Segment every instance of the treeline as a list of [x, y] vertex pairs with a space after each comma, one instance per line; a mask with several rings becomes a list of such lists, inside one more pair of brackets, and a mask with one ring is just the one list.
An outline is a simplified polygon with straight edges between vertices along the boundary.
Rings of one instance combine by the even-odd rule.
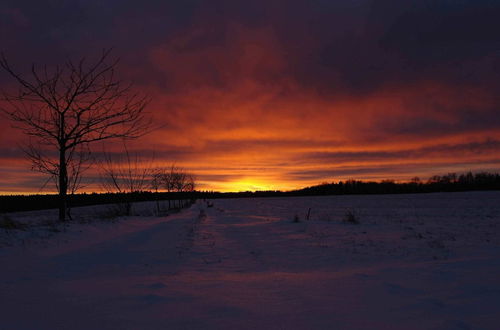
[[500, 174], [496, 173], [480, 172], [476, 173], [468, 172], [463, 174], [449, 173], [445, 175], [435, 175], [424, 181], [417, 177], [412, 178], [409, 182], [397, 182], [393, 180], [384, 180], [380, 182], [353, 180], [340, 181], [336, 183], [324, 183], [317, 185], [296, 190], [284, 192], [280, 191], [263, 191], [249, 192], [227, 193], [206, 193], [202, 194], [203, 198], [229, 198], [252, 197], [306, 196], [327, 195], [362, 194], [390, 194], [413, 193], [448, 192], [489, 190], [500, 190]]
[[[160, 192], [141, 191], [136, 192], [118, 193], [83, 193], [68, 195], [68, 204], [69, 208], [85, 206], [109, 204], [121, 205], [140, 202], [151, 201], [155, 202], [164, 201], [168, 201], [168, 209], [182, 208], [187, 202], [200, 199], [239, 198], [262, 197], [272, 197], [293, 195], [292, 192], [271, 191], [241, 192], [225, 192], [227, 193], [208, 191]], [[0, 213], [49, 209], [54, 209], [58, 207], [59, 203], [58, 195], [54, 194], [48, 194], [44, 195], [6, 195], [0, 196]]]
[[[306, 196], [355, 194], [390, 194], [413, 193], [448, 192], [484, 190], [500, 190], [500, 174], [496, 173], [481, 172], [477, 173], [468, 172], [463, 174], [450, 173], [442, 176], [436, 175], [431, 177], [427, 181], [423, 181], [416, 177], [409, 182], [400, 183], [390, 180], [386, 180], [379, 182], [370, 182], [355, 180], [342, 181], [335, 183], [325, 183], [292, 191], [280, 191], [232, 192], [226, 193], [207, 191], [154, 192], [148, 191], [121, 193], [106, 193], [76, 194], [68, 196], [68, 204], [73, 207], [103, 204], [121, 203], [125, 200], [132, 202], [168, 200], [173, 201], [204, 199], [233, 198], [269, 197]], [[57, 208], [58, 204], [58, 195], [14, 195], [12, 196], [0, 196], [0, 213], [8, 212]], [[171, 203], [175, 207], [175, 202]]]
[[433, 176], [426, 181], [422, 181], [417, 177], [413, 178], [410, 182], [398, 183], [391, 180], [386, 180], [379, 182], [369, 182], [354, 180], [341, 181], [337, 183], [325, 183], [318, 185], [301, 189], [294, 192], [299, 194], [308, 195], [357, 194], [388, 194], [411, 193], [448, 192], [483, 190], [500, 190], [500, 174], [484, 172], [476, 173], [469, 172], [467, 173], [458, 175], [455, 173], [451, 173], [441, 176], [437, 175]]
[[[124, 193], [84, 193], [68, 195], [68, 203], [69, 207], [75, 207], [106, 204], [122, 204], [126, 201], [134, 202], [152, 201], [161, 200], [172, 201], [172, 207], [177, 207], [179, 201], [191, 200], [194, 196], [193, 193], [183, 192], [169, 192], [171, 193], [162, 192], [138, 191], [140, 192]], [[8, 195], [0, 196], [0, 213], [9, 212], [37, 210], [58, 208], [59, 203], [58, 195], [54, 194], [49, 194], [45, 195]]]

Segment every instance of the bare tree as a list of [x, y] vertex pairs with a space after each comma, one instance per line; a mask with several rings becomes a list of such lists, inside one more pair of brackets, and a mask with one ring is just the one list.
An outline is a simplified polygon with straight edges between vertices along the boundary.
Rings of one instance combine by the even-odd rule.
[[[196, 187], [195, 178], [192, 174], [187, 173], [186, 175], [186, 179], [183, 188], [183, 192], [189, 193], [192, 193], [194, 192]], [[193, 200], [194, 196], [191, 194], [191, 203]]]
[[124, 147], [124, 154], [113, 158], [109, 153], [105, 153], [105, 160], [100, 164], [101, 170], [101, 184], [105, 191], [112, 193], [118, 193], [122, 196], [121, 205], [123, 214], [130, 215], [132, 210], [132, 202], [130, 194], [147, 190], [150, 188], [150, 179], [154, 172], [151, 165], [152, 159], [149, 163], [142, 161], [138, 154], [131, 154], [125, 144]]
[[158, 195], [159, 191], [162, 187], [163, 175], [162, 169], [161, 168], [157, 168], [153, 171], [151, 179], [151, 187], [154, 191], [155, 193], [156, 207], [157, 214], [159, 215], [161, 212], [160, 204]]
[[[34, 169], [56, 177], [59, 196], [59, 220], [64, 221], [66, 212], [67, 194], [70, 184], [81, 180], [70, 176], [68, 167], [75, 158], [75, 152], [79, 147], [89, 151], [89, 144], [99, 141], [115, 138], [136, 138], [145, 134], [151, 126], [145, 115], [145, 108], [149, 101], [146, 97], [133, 92], [130, 84], [125, 84], [115, 76], [118, 61], [109, 59], [111, 50], [105, 50], [95, 62], [89, 64], [84, 57], [77, 62], [71, 60], [50, 70], [47, 66], [32, 65], [30, 75], [26, 77], [18, 73], [11, 67], [3, 54], [0, 59], [0, 67], [17, 81], [19, 89], [13, 93], [3, 93], [3, 100], [7, 103], [0, 110], [14, 122], [14, 126], [30, 137], [26, 153], [32, 162]], [[83, 165], [85, 158], [78, 158], [83, 162], [79, 166]], [[46, 151], [53, 151], [52, 155]]]
[[[68, 180], [67, 181], [67, 189], [70, 194], [74, 194], [79, 189], [83, 187], [82, 180], [83, 173], [91, 166], [92, 160], [91, 153], [87, 145], [81, 145], [76, 148], [71, 149], [67, 154], [66, 163]], [[51, 180], [59, 191], [59, 179], [58, 170], [59, 164], [54, 157], [47, 157], [43, 152], [43, 146], [40, 146], [30, 141], [23, 149], [24, 152], [32, 162], [32, 170], [47, 174], [49, 177], [42, 186], [43, 190]]]
[[[195, 187], [194, 178], [191, 174], [187, 173], [183, 168], [172, 166], [168, 177], [168, 181], [170, 185], [171, 191], [177, 192], [178, 196], [182, 196], [182, 192], [193, 192]], [[179, 198], [178, 202], [179, 202], [178, 208], [185, 206], [180, 204], [184, 202], [182, 202]]]
[[194, 192], [196, 187], [195, 178], [193, 175], [187, 173], [186, 178], [187, 176], [185, 184], [183, 188], [183, 191], [188, 192]]
[[[93, 161], [91, 153], [87, 145], [79, 145], [78, 147], [70, 150], [67, 154], [66, 162], [67, 172], [67, 190], [70, 195], [76, 194], [76, 191], [84, 187], [82, 180], [82, 176], [85, 171], [89, 169]], [[59, 180], [58, 165], [57, 161], [53, 158], [45, 156], [41, 151], [43, 147], [37, 148], [34, 143], [29, 143], [23, 150], [31, 161], [32, 165], [32, 170], [47, 174], [48, 178], [41, 187], [41, 191], [52, 181], [59, 192]], [[66, 214], [70, 220], [72, 219], [71, 212], [71, 204], [67, 202], [66, 209]]]
[[[164, 188], [165, 188], [168, 193], [171, 193], [175, 191], [177, 176], [178, 168], [174, 165], [172, 165], [168, 171], [164, 171], [163, 174], [162, 180]], [[169, 210], [171, 207], [171, 201], [170, 197], [168, 201], [169, 205]]]
[[[160, 189], [164, 189], [168, 193], [177, 193], [177, 197], [182, 195], [178, 193], [187, 192], [193, 192], [195, 188], [195, 183], [194, 176], [186, 172], [183, 168], [173, 165], [169, 168], [157, 168], [154, 173], [152, 177], [151, 185], [156, 192]], [[168, 208], [171, 209], [171, 203], [170, 194], [168, 201], [169, 205]], [[181, 202], [179, 199], [179, 203], [178, 207], [181, 207]], [[176, 206], [174, 200], [174, 208]]]

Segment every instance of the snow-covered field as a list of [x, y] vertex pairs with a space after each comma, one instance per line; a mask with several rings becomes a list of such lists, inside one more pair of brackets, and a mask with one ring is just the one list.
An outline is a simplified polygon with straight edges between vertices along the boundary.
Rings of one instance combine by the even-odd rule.
[[[0, 329], [498, 329], [500, 322], [500, 192], [471, 192], [410, 195], [344, 196], [213, 200], [213, 208], [200, 200], [189, 209], [163, 217], [152, 216], [153, 203], [140, 204], [141, 215], [117, 220], [95, 220], [105, 214], [104, 206], [74, 209], [76, 221], [68, 225], [37, 225], [53, 218], [56, 211], [44, 211], [10, 214], [11, 219], [33, 223], [27, 231], [0, 231]], [[347, 210], [352, 210], [361, 223], [353, 224], [343, 222]], [[305, 219], [310, 208], [309, 221]]]

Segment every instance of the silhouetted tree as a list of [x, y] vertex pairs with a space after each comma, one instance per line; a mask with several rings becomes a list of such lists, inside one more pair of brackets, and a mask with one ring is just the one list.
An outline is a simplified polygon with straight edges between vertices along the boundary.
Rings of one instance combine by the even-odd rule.
[[[178, 168], [174, 166], [173, 164], [169, 170], [165, 170], [163, 171], [162, 180], [163, 186], [165, 190], [169, 193], [174, 192], [175, 190], [177, 175]], [[169, 197], [168, 203], [169, 205], [168, 207], [170, 210], [171, 206], [171, 201]]]
[[119, 155], [114, 157], [109, 153], [104, 153], [105, 160], [100, 163], [101, 173], [101, 184], [105, 191], [112, 193], [118, 193], [121, 198], [119, 203], [120, 209], [118, 210], [120, 214], [131, 215], [133, 199], [132, 193], [142, 192], [148, 190], [151, 186], [150, 179], [154, 171], [151, 165], [153, 160], [146, 161], [140, 157], [137, 153], [131, 154], [125, 144], [124, 151]]
[[434, 175], [432, 176], [428, 179], [427, 184], [435, 184], [441, 182], [441, 176], [437, 175]]
[[125, 84], [115, 76], [116, 60], [109, 61], [110, 50], [105, 50], [96, 61], [89, 64], [84, 57], [77, 62], [69, 60], [61, 66], [50, 69], [46, 66], [32, 65], [29, 78], [17, 73], [9, 64], [3, 54], [0, 59], [0, 67], [18, 82], [19, 89], [13, 93], [3, 93], [3, 99], [7, 104], [0, 110], [14, 122], [14, 127], [21, 129], [30, 138], [25, 152], [33, 164], [33, 169], [57, 177], [57, 186], [59, 194], [59, 220], [64, 221], [66, 213], [67, 195], [72, 178], [68, 168], [79, 147], [89, 151], [88, 145], [94, 142], [115, 138], [136, 138], [146, 133], [150, 125], [150, 121], [146, 119], [144, 110], [148, 102], [146, 97], [133, 92], [130, 84]]
[[[195, 188], [195, 181], [194, 176], [188, 173], [182, 168], [173, 165], [167, 169], [163, 168], [157, 169], [153, 175], [152, 180], [152, 185], [153, 189], [157, 190], [157, 187], [165, 189], [169, 193], [177, 193], [180, 197], [181, 193], [190, 193], [194, 192]], [[171, 202], [169, 197], [169, 210], [171, 207]], [[179, 201], [179, 207], [181, 207], [180, 200]], [[174, 208], [175, 206], [175, 200], [174, 202]]]
[[161, 190], [162, 186], [162, 179], [163, 175], [162, 170], [161, 168], [157, 168], [153, 171], [151, 179], [151, 187], [155, 193], [156, 204], [157, 214], [159, 215], [161, 211], [160, 206], [158, 195], [159, 190]]

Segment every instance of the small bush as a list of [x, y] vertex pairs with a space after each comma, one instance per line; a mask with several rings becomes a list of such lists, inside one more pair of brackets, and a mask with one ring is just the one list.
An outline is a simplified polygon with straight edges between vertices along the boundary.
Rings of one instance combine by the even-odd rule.
[[20, 222], [14, 220], [8, 216], [6, 215], [0, 217], [0, 228], [7, 230], [25, 230], [26, 226], [26, 225]]
[[359, 224], [360, 223], [359, 218], [356, 213], [355, 210], [351, 209], [348, 209], [345, 214], [343, 221], [345, 223], [355, 224]]

